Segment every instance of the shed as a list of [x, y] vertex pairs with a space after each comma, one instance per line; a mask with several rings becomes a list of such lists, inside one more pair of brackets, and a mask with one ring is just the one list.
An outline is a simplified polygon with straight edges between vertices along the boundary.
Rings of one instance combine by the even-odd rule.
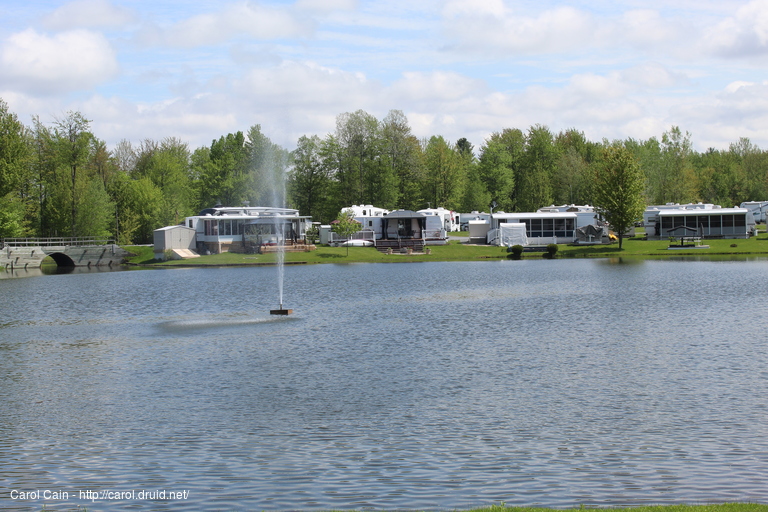
[[168, 226], [154, 230], [153, 234], [154, 246], [154, 255], [156, 259], [164, 259], [165, 250], [194, 250], [196, 246], [196, 234], [195, 229], [180, 225], [173, 226]]
[[528, 245], [528, 239], [526, 233], [526, 224], [522, 223], [504, 223], [499, 226], [500, 245], [508, 247], [515, 245], [520, 245], [524, 246]]

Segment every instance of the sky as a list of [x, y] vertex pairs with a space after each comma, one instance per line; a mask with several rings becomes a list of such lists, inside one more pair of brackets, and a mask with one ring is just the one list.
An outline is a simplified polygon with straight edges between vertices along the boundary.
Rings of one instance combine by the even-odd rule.
[[600, 0], [561, 2], [546, 0], [297, 0], [293, 1], [103, 0], [45, 1], [37, 0], [0, 0], [0, 96], [24, 124], [31, 125], [35, 115], [47, 126], [75, 111], [91, 120], [91, 131], [111, 147], [124, 139], [136, 144], [146, 139], [180, 138], [193, 150], [225, 135], [260, 125], [263, 134], [286, 149], [294, 149], [300, 136], [333, 134], [339, 114], [363, 110], [381, 120], [392, 110], [401, 110], [418, 138], [441, 135], [452, 143], [465, 136], [478, 151], [488, 136], [509, 127], [526, 131], [538, 123], [556, 132], [575, 128], [592, 141], [659, 138], [674, 126], [689, 134], [695, 150], [724, 149], [744, 136], [763, 149], [768, 149], [768, 0]]

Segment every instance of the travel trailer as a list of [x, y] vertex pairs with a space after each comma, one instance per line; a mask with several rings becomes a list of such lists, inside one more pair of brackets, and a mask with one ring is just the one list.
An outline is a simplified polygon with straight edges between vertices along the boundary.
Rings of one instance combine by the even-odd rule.
[[766, 223], [766, 219], [768, 212], [768, 201], [749, 201], [747, 202], [743, 202], [740, 204], [740, 208], [746, 208], [752, 213], [756, 223]]

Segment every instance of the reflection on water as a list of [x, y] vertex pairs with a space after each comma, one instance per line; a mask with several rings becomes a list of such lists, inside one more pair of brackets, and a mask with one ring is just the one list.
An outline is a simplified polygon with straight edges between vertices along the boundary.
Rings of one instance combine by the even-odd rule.
[[761, 305], [768, 292], [768, 266], [765, 261], [719, 262], [521, 260], [488, 262], [300, 266], [286, 270], [285, 303], [296, 312], [290, 317], [270, 316], [277, 294], [274, 268], [183, 269], [169, 271], [91, 273], [5, 280], [0, 285], [6, 307], [0, 325], [0, 483], [4, 499], [12, 489], [62, 489], [71, 491], [68, 501], [2, 500], [10, 508], [165, 509], [169, 501], [129, 499], [98, 503], [79, 498], [76, 490], [189, 490], [190, 498], [172, 503], [175, 509], [436, 509], [496, 503], [561, 507], [768, 500], [764, 479], [768, 471], [768, 376]]
[[49, 275], [74, 274], [83, 274], [104, 273], [130, 270], [127, 266], [116, 265], [111, 267], [107, 266], [78, 267], [72, 266], [59, 266], [55, 264], [45, 264], [38, 268], [30, 267], [26, 268], [0, 269], [0, 280], [24, 277], [39, 277]]

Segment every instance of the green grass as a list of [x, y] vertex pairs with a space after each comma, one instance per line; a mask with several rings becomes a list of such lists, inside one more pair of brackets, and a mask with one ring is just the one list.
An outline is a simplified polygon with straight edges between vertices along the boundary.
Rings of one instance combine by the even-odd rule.
[[[579, 246], [560, 244], [556, 258], [663, 258], [689, 256], [727, 258], [751, 256], [768, 256], [768, 234], [763, 233], [756, 237], [734, 240], [705, 240], [703, 244], [711, 246], [707, 249], [668, 250], [669, 241], [648, 241], [637, 237], [624, 240], [622, 249], [615, 243], [609, 245]], [[285, 259], [288, 264], [417, 262], [430, 261], [475, 261], [506, 258], [508, 254], [505, 248], [495, 246], [467, 245], [452, 241], [446, 245], [429, 247], [432, 254], [392, 255], [383, 254], [371, 247], [336, 247], [318, 246], [317, 250], [308, 252], [287, 253]], [[145, 246], [130, 246], [125, 248], [136, 255], [128, 259], [129, 264], [161, 267], [250, 265], [270, 265], [276, 262], [276, 254], [247, 254], [227, 253], [205, 256], [189, 260], [158, 262], [154, 260], [153, 248]], [[542, 252], [525, 252], [522, 259], [542, 258]]]

